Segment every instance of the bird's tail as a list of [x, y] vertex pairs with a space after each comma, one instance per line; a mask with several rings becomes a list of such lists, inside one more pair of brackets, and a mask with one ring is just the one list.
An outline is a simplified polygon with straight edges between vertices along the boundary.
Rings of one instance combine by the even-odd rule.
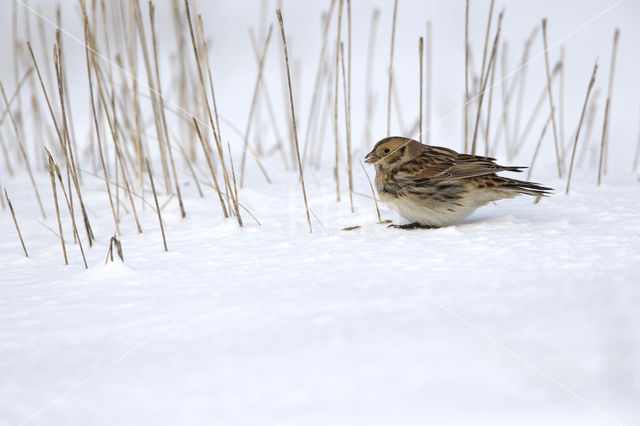
[[537, 183], [509, 178], [499, 177], [502, 181], [500, 185], [501, 188], [506, 189], [519, 193], [538, 197], [541, 196], [548, 196], [552, 194], [553, 188], [545, 187]]

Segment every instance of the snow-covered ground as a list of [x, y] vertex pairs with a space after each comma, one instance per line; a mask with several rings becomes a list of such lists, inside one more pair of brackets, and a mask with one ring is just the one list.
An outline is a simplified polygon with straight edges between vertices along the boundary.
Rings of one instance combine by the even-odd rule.
[[[309, 187], [312, 208], [326, 228], [326, 232], [314, 221], [314, 234], [307, 234], [297, 186], [289, 187], [292, 176], [279, 176], [274, 184], [241, 191], [242, 200], [263, 224], [259, 226], [245, 215], [246, 228], [239, 230], [235, 221], [221, 219], [212, 190], [201, 200], [193, 187], [186, 190], [187, 220], [180, 220], [175, 200], [164, 209], [169, 252], [164, 254], [156, 216], [148, 207], [142, 218], [144, 234], [138, 235], [131, 220], [123, 220], [122, 240], [125, 263], [103, 264], [113, 225], [99, 180], [88, 181], [86, 195], [97, 243], [87, 253], [90, 269], [85, 272], [77, 246], [69, 245], [71, 265], [64, 267], [58, 239], [36, 221], [38, 213], [25, 178], [7, 182], [31, 258], [24, 259], [7, 211], [2, 212], [0, 302], [0, 424], [206, 424], [543, 424], [637, 424], [640, 420], [640, 324], [638, 273], [640, 262], [639, 182], [633, 176], [611, 177], [598, 189], [590, 175], [578, 176], [570, 197], [559, 193], [534, 205], [526, 196], [482, 208], [460, 226], [433, 230], [401, 231], [379, 225], [370, 199], [356, 195], [356, 215], [351, 215], [346, 201], [336, 205], [329, 178]], [[382, 217], [400, 220], [385, 208]], [[363, 227], [349, 232], [339, 229], [355, 225]], [[55, 229], [53, 211], [47, 223]], [[546, 180], [559, 189], [560, 181]]]
[[[519, 156], [507, 160], [500, 120], [514, 120], [501, 114], [503, 92], [515, 79], [524, 41], [544, 16], [549, 18], [550, 62], [556, 64], [564, 46], [564, 98], [555, 84], [558, 113], [563, 114], [562, 143], [570, 148], [594, 59], [599, 58], [592, 131], [581, 134], [570, 196], [564, 195], [566, 180], [556, 178], [551, 128], [547, 132], [531, 180], [556, 188], [555, 194], [537, 204], [525, 196], [481, 208], [461, 225], [442, 229], [403, 231], [378, 223], [367, 180], [355, 161], [355, 214], [349, 209], [342, 101], [340, 97], [341, 202], [336, 204], [332, 168], [334, 139], [331, 120], [326, 121], [320, 169], [307, 165], [305, 172], [314, 233], [308, 232], [297, 174], [285, 170], [277, 153], [263, 159], [274, 183], [266, 184], [252, 159], [247, 162], [247, 181], [239, 200], [262, 224], [243, 213], [244, 227], [223, 218], [201, 154], [196, 166], [206, 196], [201, 199], [176, 145], [191, 146], [172, 113], [169, 123], [187, 218], [181, 219], [176, 199], [166, 196], [149, 105], [143, 98], [143, 111], [166, 232], [168, 252], [164, 252], [156, 213], [136, 197], [143, 233], [138, 235], [126, 198], [120, 192], [123, 262], [105, 263], [109, 240], [115, 230], [103, 181], [85, 172], [83, 193], [96, 240], [90, 249], [80, 228], [89, 268], [85, 270], [65, 212], [63, 223], [70, 265], [64, 266], [49, 178], [42, 164], [42, 145], [53, 147], [58, 141], [37, 139], [30, 128], [28, 84], [24, 88], [25, 143], [48, 217], [43, 222], [8, 119], [0, 123], [0, 131], [18, 173], [12, 178], [0, 156], [0, 188], [7, 188], [30, 256], [25, 259], [8, 208], [0, 209], [0, 425], [219, 425], [640, 424], [640, 181], [630, 170], [638, 131], [640, 3], [633, 0], [592, 0], [580, 2], [544, 0], [520, 2], [496, 1], [495, 13], [506, 7], [501, 52], [493, 101], [491, 138], [502, 138], [495, 154], [503, 165], [528, 165], [550, 108], [545, 101]], [[464, 2], [400, 0], [394, 70], [402, 114], [392, 116], [391, 133], [410, 127], [418, 115], [417, 39], [433, 21], [433, 143], [460, 150], [464, 69]], [[198, 1], [211, 45], [218, 103], [237, 167], [244, 139], [230, 126], [245, 129], [257, 71], [246, 28], [253, 26], [263, 37], [278, 1]], [[393, 1], [353, 1], [353, 146], [356, 161], [386, 132], [387, 63]], [[282, 6], [289, 41], [299, 135], [303, 143], [321, 40], [320, 15], [331, 3], [288, 0]], [[94, 172], [98, 161], [85, 149], [91, 132], [81, 24], [77, 1], [61, 1], [66, 61], [71, 80], [70, 97], [83, 171]], [[45, 28], [46, 43], [33, 42], [42, 69], [51, 53], [55, 2], [18, 0], [17, 19], [9, 12], [0, 14], [0, 52], [12, 52], [12, 25], [23, 38], [27, 16]], [[157, 2], [161, 68], [168, 108], [178, 108], [175, 44], [169, 1]], [[608, 171], [600, 187], [595, 185], [613, 30], [621, 29], [615, 84], [612, 89]], [[283, 89], [280, 35], [275, 27], [264, 70], [281, 135], [286, 135], [289, 113]], [[520, 131], [546, 85], [541, 34], [532, 46]], [[372, 73], [375, 102], [370, 140], [364, 140], [367, 48], [372, 8], [381, 8]], [[489, 0], [473, 2], [470, 26], [474, 57], [473, 72], [478, 74]], [[276, 144], [265, 105], [259, 103], [250, 143], [260, 139], [266, 152]], [[14, 82], [12, 54], [0, 55], [0, 78], [10, 97]], [[403, 220], [381, 205], [382, 219]], [[24, 7], [27, 3], [42, 11], [48, 23]], [[147, 94], [140, 57], [141, 98]], [[144, 200], [154, 203], [147, 186]]]

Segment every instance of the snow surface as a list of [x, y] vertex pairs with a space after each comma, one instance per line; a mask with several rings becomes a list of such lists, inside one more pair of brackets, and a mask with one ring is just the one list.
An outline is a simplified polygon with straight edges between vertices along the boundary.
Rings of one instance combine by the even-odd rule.
[[[640, 3], [636, 1], [592, 0], [580, 2], [542, 0], [522, 2], [496, 2], [496, 12], [506, 6], [503, 33], [511, 48], [504, 71], [516, 69], [524, 41], [543, 16], [549, 18], [550, 62], [555, 64], [565, 46], [566, 86], [564, 144], [570, 146], [594, 60], [600, 63], [594, 94], [600, 90], [592, 134], [582, 133], [578, 156], [586, 145], [585, 163], [575, 169], [570, 196], [563, 195], [566, 182], [554, 176], [552, 131], [547, 132], [532, 179], [557, 189], [555, 195], [536, 204], [526, 196], [484, 207], [459, 226], [433, 230], [401, 231], [378, 224], [367, 181], [355, 163], [355, 214], [350, 214], [344, 169], [342, 203], [336, 203], [331, 172], [332, 131], [327, 128], [323, 169], [305, 169], [309, 201], [314, 213], [313, 234], [308, 233], [296, 174], [284, 172], [276, 154], [265, 161], [274, 184], [265, 184], [252, 160], [247, 161], [247, 183], [239, 198], [262, 223], [261, 227], [244, 213], [245, 228], [222, 218], [214, 192], [207, 186], [201, 200], [182, 161], [176, 161], [188, 217], [180, 219], [175, 198], [163, 210], [169, 251], [164, 253], [156, 214], [148, 207], [140, 214], [144, 234], [137, 234], [131, 214], [123, 214], [121, 229], [125, 262], [103, 263], [114, 226], [102, 181], [85, 174], [84, 196], [97, 240], [86, 252], [90, 270], [85, 271], [67, 219], [63, 224], [71, 265], [64, 266], [57, 230], [49, 179], [40, 166], [35, 178], [48, 213], [43, 226], [27, 176], [10, 177], [0, 162], [0, 187], [7, 187], [31, 258], [25, 260], [8, 209], [0, 209], [0, 425], [215, 425], [612, 424], [640, 424], [640, 181], [629, 171], [638, 131]], [[395, 57], [396, 82], [407, 128], [418, 114], [416, 45], [428, 19], [433, 21], [433, 143], [460, 150], [464, 69], [464, 2], [400, 0]], [[377, 139], [385, 136], [387, 65], [392, 2], [385, 0], [353, 2], [353, 158], [361, 158]], [[211, 42], [218, 103], [222, 116], [241, 129], [245, 126], [257, 70], [247, 34], [249, 25], [266, 33], [256, 1], [198, 2]], [[305, 128], [320, 42], [320, 13], [330, 2], [284, 1], [283, 11], [288, 37], [300, 135]], [[70, 37], [84, 38], [75, 0], [62, 2], [66, 62], [73, 83], [70, 93], [79, 144], [90, 129], [84, 49]], [[611, 106], [609, 172], [600, 188], [594, 184], [613, 29], [622, 28]], [[160, 51], [167, 105], [176, 106], [178, 97], [170, 76], [175, 46], [171, 13], [165, 2], [157, 2]], [[375, 101], [372, 140], [364, 140], [366, 50], [372, 8], [381, 7], [373, 74]], [[281, 95], [280, 37], [275, 30], [264, 70], [274, 103], [280, 132], [285, 135], [289, 108]], [[528, 117], [546, 83], [540, 36], [533, 45], [522, 116]], [[471, 39], [477, 74], [489, 1], [472, 2]], [[548, 111], [546, 103], [519, 158], [507, 162], [501, 144], [496, 155], [505, 164], [528, 165]], [[0, 52], [12, 51], [11, 26], [24, 21], [24, 8], [14, 22], [11, 13], [0, 14]], [[275, 144], [267, 114], [262, 109], [251, 133], [268, 149]], [[10, 94], [14, 80], [12, 54], [0, 55], [0, 78]], [[224, 121], [222, 132], [229, 138], [237, 165], [242, 141]], [[495, 89], [491, 135], [498, 135], [501, 93]], [[42, 161], [42, 141], [27, 136], [27, 153]], [[55, 22], [55, 1], [29, 2]], [[160, 162], [151, 155], [158, 188], [162, 188]], [[16, 142], [6, 120], [3, 134], [9, 147]], [[39, 41], [33, 43], [37, 58], [47, 57]], [[402, 220], [381, 206], [383, 219]], [[393, 116], [391, 133], [401, 133], [401, 126]], [[83, 159], [83, 168], [92, 172], [94, 160]], [[274, 23], [272, 0], [265, 23]], [[53, 42], [53, 29], [46, 24], [46, 39]], [[357, 225], [362, 228], [347, 232], [340, 229]]]
[[[143, 214], [143, 235], [137, 234], [130, 216], [124, 216], [122, 239], [125, 263], [103, 264], [113, 225], [99, 180], [87, 181], [86, 198], [98, 242], [87, 253], [91, 269], [84, 271], [77, 246], [69, 244], [70, 266], [64, 266], [58, 239], [37, 222], [38, 213], [25, 178], [7, 181], [31, 258], [24, 259], [7, 210], [0, 214], [0, 424], [121, 425], [160, 424], [522, 424], [635, 424], [640, 421], [640, 324], [638, 273], [640, 262], [639, 182], [633, 176], [613, 178], [597, 189], [591, 176], [578, 177], [571, 196], [560, 193], [535, 205], [526, 196], [482, 208], [460, 226], [433, 230], [402, 231], [378, 224], [371, 199], [356, 195], [356, 215], [349, 213], [348, 200], [336, 205], [329, 178], [309, 186], [311, 206], [326, 228], [326, 232], [314, 221], [314, 234], [307, 234], [298, 188], [283, 174], [273, 184], [242, 190], [241, 199], [263, 224], [259, 226], [245, 214], [246, 227], [240, 231], [234, 221], [222, 219], [211, 188], [201, 200], [193, 187], [186, 186], [187, 220], [180, 220], [175, 200], [164, 209], [169, 252], [163, 253], [156, 215], [148, 207]], [[383, 217], [402, 220], [383, 207]], [[339, 229], [354, 224], [363, 228], [348, 232]], [[51, 210], [47, 224], [57, 227]], [[544, 181], [559, 188], [561, 181]]]

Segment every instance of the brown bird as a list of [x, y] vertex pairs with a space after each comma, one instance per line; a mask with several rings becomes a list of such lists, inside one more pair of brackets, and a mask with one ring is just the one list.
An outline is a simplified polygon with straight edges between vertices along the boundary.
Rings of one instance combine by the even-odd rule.
[[524, 194], [540, 197], [549, 195], [552, 189], [530, 182], [497, 176], [496, 173], [504, 171], [521, 172], [524, 167], [499, 166], [493, 158], [458, 153], [448, 148], [425, 145], [409, 138], [393, 136], [385, 138], [379, 141], [365, 158], [365, 162], [374, 164], [376, 171], [375, 185], [381, 200], [412, 223], [405, 225], [389, 225], [401, 229], [424, 228], [434, 228], [459, 224], [477, 208], [491, 202]]

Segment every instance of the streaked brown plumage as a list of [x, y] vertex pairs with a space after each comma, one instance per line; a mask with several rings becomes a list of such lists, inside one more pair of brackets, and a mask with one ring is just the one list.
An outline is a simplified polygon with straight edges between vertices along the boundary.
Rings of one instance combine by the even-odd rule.
[[498, 166], [493, 158], [458, 153], [448, 148], [424, 145], [412, 139], [400, 137], [389, 137], [379, 141], [365, 158], [365, 162], [374, 164], [376, 171], [375, 185], [381, 200], [412, 223], [398, 227], [404, 228], [425, 227], [439, 227], [459, 224], [477, 208], [490, 202], [523, 194], [535, 196], [547, 196], [552, 189], [530, 182], [498, 176], [496, 173], [504, 171], [521, 172], [523, 167]]

